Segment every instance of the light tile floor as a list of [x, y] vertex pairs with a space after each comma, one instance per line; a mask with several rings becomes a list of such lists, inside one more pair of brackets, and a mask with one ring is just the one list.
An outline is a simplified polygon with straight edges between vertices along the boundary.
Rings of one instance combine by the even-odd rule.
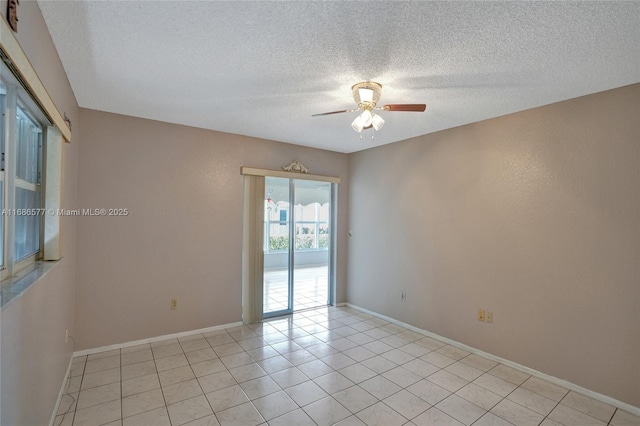
[[[294, 311], [325, 306], [328, 304], [328, 267], [326, 266], [314, 267], [296, 268], [294, 272]], [[282, 270], [270, 270], [264, 272], [264, 293], [263, 298], [264, 302], [264, 313], [273, 312], [287, 309], [288, 303], [288, 271], [284, 269]]]
[[349, 308], [323, 307], [260, 323], [74, 358], [67, 393], [63, 399], [54, 425], [165, 426], [264, 425], [277, 426], [338, 424], [342, 426], [367, 425], [392, 426], [396, 425], [553, 426], [640, 426], [640, 418], [619, 409], [436, 340]]

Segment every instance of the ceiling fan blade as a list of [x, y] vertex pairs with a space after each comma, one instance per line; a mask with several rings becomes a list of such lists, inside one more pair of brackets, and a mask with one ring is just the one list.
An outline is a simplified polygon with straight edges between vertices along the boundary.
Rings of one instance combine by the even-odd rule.
[[349, 110], [343, 110], [330, 112], [314, 114], [313, 113], [312, 117], [318, 116], [322, 116], [335, 114], [349, 112], [357, 111], [353, 109]]
[[383, 110], [388, 111], [393, 111], [414, 112], [423, 112], [426, 108], [426, 104], [390, 104], [382, 107]]

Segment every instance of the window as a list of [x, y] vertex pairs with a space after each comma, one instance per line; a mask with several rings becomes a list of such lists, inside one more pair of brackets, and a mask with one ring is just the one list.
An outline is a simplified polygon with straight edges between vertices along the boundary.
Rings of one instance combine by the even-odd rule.
[[5, 20], [0, 19], [0, 120], [0, 272], [2, 289], [1, 306], [5, 306], [11, 299], [22, 292], [52, 265], [39, 264], [35, 274], [30, 273], [37, 259], [56, 261], [62, 259], [62, 187], [64, 142], [71, 142], [71, 124], [69, 119], [59, 111], [28, 59]]
[[2, 278], [10, 276], [42, 257], [42, 230], [44, 213], [42, 188], [43, 128], [49, 124], [45, 117], [20, 86], [6, 79], [4, 72], [3, 79], [0, 83], [0, 111], [2, 115], [0, 122], [0, 147], [1, 155], [0, 178], [1, 235], [0, 242], [0, 260], [2, 268]]
[[[304, 206], [299, 204], [295, 206], [295, 215], [297, 219], [294, 224], [295, 234], [295, 249], [299, 251], [304, 250], [329, 250], [329, 218], [330, 210], [329, 203], [312, 203]], [[264, 229], [264, 253], [283, 252], [289, 250], [289, 223], [287, 216], [289, 209], [289, 202], [283, 201], [265, 200]]]

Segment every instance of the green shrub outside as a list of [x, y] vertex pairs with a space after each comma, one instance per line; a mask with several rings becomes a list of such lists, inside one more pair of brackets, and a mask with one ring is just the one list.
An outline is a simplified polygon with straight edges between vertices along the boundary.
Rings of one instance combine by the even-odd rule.
[[[269, 239], [269, 251], [285, 251], [289, 249], [289, 236], [271, 236]], [[314, 234], [296, 235], [296, 249], [310, 249], [314, 248], [315, 240]], [[329, 235], [325, 234], [321, 234], [319, 237], [319, 249], [325, 249], [329, 247]]]

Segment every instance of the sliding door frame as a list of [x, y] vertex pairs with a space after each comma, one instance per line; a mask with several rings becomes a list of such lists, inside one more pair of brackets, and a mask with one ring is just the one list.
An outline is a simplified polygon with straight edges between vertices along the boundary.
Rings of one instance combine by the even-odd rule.
[[[264, 230], [264, 208], [263, 204], [265, 184], [265, 177], [289, 178], [289, 196], [290, 206], [293, 207], [294, 192], [294, 180], [310, 180], [331, 183], [331, 197], [330, 224], [331, 234], [329, 252], [329, 305], [335, 305], [335, 291], [337, 235], [337, 187], [340, 182], [340, 178], [334, 177], [246, 167], [241, 167], [241, 173], [244, 177], [243, 245], [242, 290], [242, 308], [243, 322], [250, 323], [261, 321], [264, 317], [263, 313], [264, 269]], [[268, 317], [288, 314], [293, 308], [293, 274], [288, 274], [289, 296], [289, 309], [272, 313]], [[293, 265], [295, 241], [295, 232], [291, 232], [291, 224], [294, 218], [290, 218], [289, 235], [289, 266]]]
[[[279, 177], [278, 179], [287, 179], [289, 188], [288, 191], [288, 195], [289, 211], [287, 215], [289, 219], [288, 222], [288, 244], [287, 283], [288, 291], [287, 308], [276, 311], [272, 311], [267, 313], [264, 312], [264, 300], [263, 298], [262, 318], [269, 318], [287, 315], [293, 313], [294, 293], [294, 275], [293, 273], [295, 257], [294, 251], [295, 247], [295, 207], [294, 203], [295, 199], [295, 184], [293, 178], [283, 178]], [[264, 276], [263, 274], [261, 291], [264, 293]], [[262, 246], [263, 248], [265, 243], [263, 240]], [[264, 262], [262, 272], [264, 274]]]

